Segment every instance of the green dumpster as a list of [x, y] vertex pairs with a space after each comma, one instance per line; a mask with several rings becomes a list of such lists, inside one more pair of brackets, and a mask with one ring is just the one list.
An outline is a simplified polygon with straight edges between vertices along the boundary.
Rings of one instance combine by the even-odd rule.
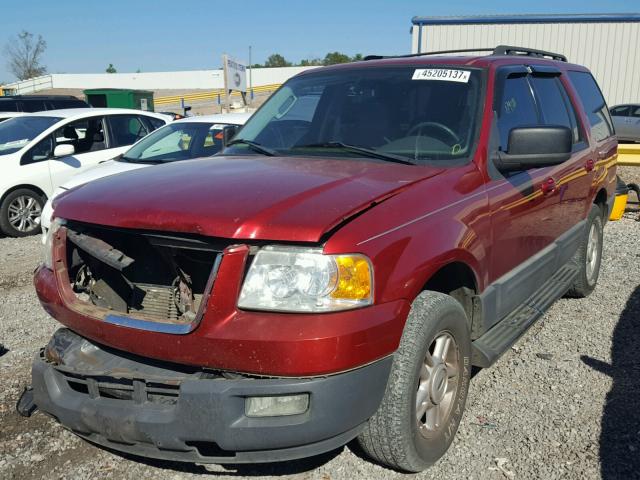
[[153, 92], [141, 90], [119, 89], [86, 89], [84, 93], [89, 104], [94, 107], [125, 108], [137, 109], [147, 111], [154, 111]]

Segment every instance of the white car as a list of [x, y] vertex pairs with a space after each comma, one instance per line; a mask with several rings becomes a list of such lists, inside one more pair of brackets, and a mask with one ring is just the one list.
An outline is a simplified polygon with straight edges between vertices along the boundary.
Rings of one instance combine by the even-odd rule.
[[122, 155], [111, 160], [103, 162], [99, 165], [73, 177], [67, 182], [56, 189], [47, 202], [42, 212], [42, 222], [43, 241], [45, 240], [53, 212], [53, 200], [59, 195], [72, 188], [99, 178], [142, 168], [157, 164], [215, 155], [223, 148], [223, 128], [228, 125], [242, 126], [249, 118], [252, 113], [229, 113], [204, 116], [190, 117], [175, 121], [157, 130], [138, 142]]
[[19, 115], [4, 121], [0, 122], [0, 162], [2, 169], [0, 180], [0, 231], [7, 236], [19, 237], [39, 233], [41, 212], [46, 201], [58, 186], [66, 182], [74, 175], [122, 153], [138, 140], [154, 130], [170, 122], [171, 118], [165, 115], [126, 109], [79, 108], [75, 109], [53, 110]]

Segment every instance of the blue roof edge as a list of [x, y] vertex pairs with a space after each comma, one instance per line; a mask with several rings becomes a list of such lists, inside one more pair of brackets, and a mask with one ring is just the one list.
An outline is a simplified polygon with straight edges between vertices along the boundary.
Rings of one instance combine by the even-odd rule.
[[603, 13], [599, 14], [531, 14], [509, 15], [489, 15], [467, 16], [444, 16], [438, 17], [414, 16], [412, 19], [412, 25], [462, 25], [485, 24], [520, 24], [543, 23], [609, 23], [632, 22], [640, 22], [640, 13]]

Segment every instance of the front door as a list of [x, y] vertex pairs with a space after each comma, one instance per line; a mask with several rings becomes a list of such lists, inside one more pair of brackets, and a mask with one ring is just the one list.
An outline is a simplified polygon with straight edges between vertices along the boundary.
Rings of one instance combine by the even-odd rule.
[[[576, 183], [577, 175], [588, 174], [584, 167], [590, 155], [587, 143], [583, 141], [577, 121], [559, 79], [560, 73], [546, 69], [538, 71], [533, 67], [507, 67], [497, 71], [494, 98], [494, 123], [493, 140], [488, 159], [488, 173], [491, 179], [488, 189], [492, 220], [491, 280], [496, 290], [496, 317], [491, 321], [496, 322], [523, 302], [543, 284], [560, 266], [555, 242], [580, 221], [579, 208], [588, 192], [587, 181], [583, 184]], [[491, 159], [496, 151], [508, 151], [509, 132], [514, 128], [537, 125], [566, 126], [574, 132], [574, 153], [570, 160], [559, 165], [502, 174], [494, 166]]]
[[97, 165], [101, 162], [115, 157], [126, 150], [126, 148], [112, 148], [105, 136], [104, 117], [91, 117], [70, 122], [56, 130], [53, 135], [54, 146], [66, 144], [72, 145], [76, 151], [73, 155], [57, 158], [50, 157], [49, 164], [52, 185], [53, 189], [67, 182], [70, 178], [79, 173]]

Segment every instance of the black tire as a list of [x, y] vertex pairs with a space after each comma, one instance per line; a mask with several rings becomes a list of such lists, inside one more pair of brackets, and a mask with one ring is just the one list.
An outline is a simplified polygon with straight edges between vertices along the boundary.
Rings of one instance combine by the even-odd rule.
[[[603, 239], [603, 218], [601, 208], [597, 205], [593, 205], [586, 222], [585, 231], [579, 247], [573, 259], [574, 264], [578, 267], [578, 275], [575, 281], [568, 291], [565, 296], [573, 298], [583, 298], [588, 296], [594, 289], [597, 284], [602, 257]], [[595, 263], [592, 267], [588, 267], [589, 245], [589, 239], [592, 232], [593, 227], [598, 242], [593, 253], [597, 255], [595, 258]]]
[[24, 237], [36, 234], [41, 231], [40, 220], [40, 216], [35, 217], [30, 214], [30, 221], [26, 226], [24, 230], [19, 229], [11, 223], [10, 216], [10, 207], [21, 198], [32, 199], [38, 212], [41, 213], [45, 202], [41, 195], [34, 191], [26, 188], [22, 188], [10, 192], [5, 198], [0, 206], [0, 229], [4, 235], [11, 237]]
[[[365, 452], [376, 461], [395, 469], [408, 472], [419, 472], [432, 465], [446, 452], [454, 438], [463, 414], [467, 396], [471, 369], [470, 357], [471, 345], [466, 315], [461, 305], [450, 296], [436, 292], [424, 291], [415, 299], [407, 320], [398, 350], [395, 354], [387, 388], [381, 405], [358, 438], [359, 443]], [[427, 350], [441, 335], [450, 335], [457, 345], [455, 352], [458, 368], [457, 385], [451, 396], [450, 404], [439, 429], [429, 432], [429, 437], [422, 434], [419, 425], [417, 406], [417, 393]]]

